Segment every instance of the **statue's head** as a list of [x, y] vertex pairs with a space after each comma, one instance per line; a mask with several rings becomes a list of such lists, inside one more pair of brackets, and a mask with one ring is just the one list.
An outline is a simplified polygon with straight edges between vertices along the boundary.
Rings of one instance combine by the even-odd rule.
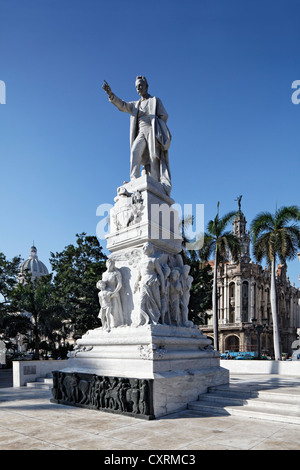
[[190, 266], [188, 265], [184, 265], [182, 269], [184, 274], [187, 274], [188, 275], [190, 271]]
[[172, 281], [175, 281], [179, 279], [179, 276], [180, 274], [177, 268], [175, 268], [171, 270], [171, 272], [170, 276]]
[[106, 266], [108, 270], [113, 270], [115, 266], [114, 260], [110, 258], [108, 258], [106, 262]]
[[146, 242], [145, 244], [144, 242], [143, 249], [142, 247], [144, 254], [145, 254], [149, 256], [150, 255], [154, 253], [154, 247], [151, 242]]
[[148, 84], [147, 80], [145, 76], [140, 75], [136, 77], [135, 86], [137, 91], [140, 96], [146, 96], [148, 92]]

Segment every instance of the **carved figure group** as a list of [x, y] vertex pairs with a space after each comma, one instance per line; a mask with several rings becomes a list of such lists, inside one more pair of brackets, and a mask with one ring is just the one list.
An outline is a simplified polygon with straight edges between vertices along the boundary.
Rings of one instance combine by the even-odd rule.
[[140, 191], [136, 191], [132, 193], [128, 192], [124, 186], [118, 187], [118, 195], [115, 199], [116, 203], [114, 208], [111, 211], [111, 221], [114, 225], [114, 229], [118, 231], [125, 228], [140, 222], [141, 220], [144, 209], [144, 204], [142, 196]]
[[91, 408], [117, 411], [136, 414], [150, 415], [150, 385], [146, 379], [133, 379], [92, 375], [81, 377], [79, 374], [56, 371], [53, 374], [53, 387], [52, 391], [53, 397], [57, 402], [61, 401], [75, 405], [77, 404]]
[[193, 279], [189, 274], [190, 268], [188, 265], [183, 265], [181, 256], [179, 264], [169, 266], [168, 263], [160, 263], [154, 252], [154, 248], [152, 244], [148, 242], [143, 245], [143, 255], [139, 264], [139, 273], [135, 289], [135, 291], [139, 290], [140, 298], [140, 303], [139, 310], [140, 314], [139, 325], [150, 323], [155, 324], [161, 323], [164, 324], [190, 327], [194, 323], [188, 320], [188, 306], [190, 295], [190, 289]]
[[[137, 294], [137, 317], [134, 322], [134, 326], [140, 326], [148, 324], [159, 324], [192, 327], [194, 323], [188, 320], [188, 307], [190, 295], [190, 289], [193, 279], [189, 274], [190, 267], [183, 264], [181, 255], [171, 257], [168, 255], [161, 258], [161, 253], [156, 253], [152, 243], [148, 242], [143, 245], [137, 261], [132, 269], [137, 270], [137, 276], [133, 288], [133, 294]], [[109, 332], [112, 328], [127, 325], [123, 314], [120, 293], [123, 284], [121, 271], [115, 266], [114, 260], [110, 258], [107, 262], [107, 269], [104, 273], [101, 280], [97, 282], [97, 287], [100, 291], [98, 295], [101, 308], [99, 314], [103, 329]]]

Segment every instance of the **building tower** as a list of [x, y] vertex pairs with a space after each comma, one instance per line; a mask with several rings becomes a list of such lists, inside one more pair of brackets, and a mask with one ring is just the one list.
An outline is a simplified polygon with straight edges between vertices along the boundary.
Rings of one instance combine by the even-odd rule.
[[[246, 229], [247, 222], [245, 217], [241, 209], [241, 196], [238, 198], [239, 202], [239, 209], [236, 216], [233, 221], [233, 234], [239, 238], [241, 242], [241, 248], [240, 263], [250, 263], [250, 237]], [[232, 263], [232, 260], [229, 261]]]

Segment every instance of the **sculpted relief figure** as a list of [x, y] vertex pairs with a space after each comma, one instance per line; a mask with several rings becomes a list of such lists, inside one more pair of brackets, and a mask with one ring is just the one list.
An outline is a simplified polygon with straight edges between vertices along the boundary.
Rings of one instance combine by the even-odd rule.
[[151, 396], [149, 381], [145, 379], [130, 379], [122, 377], [109, 377], [92, 374], [85, 374], [85, 378], [76, 373], [53, 371], [53, 386], [52, 391], [53, 397], [58, 403], [77, 404], [81, 405], [86, 408], [114, 411], [123, 412], [142, 415], [146, 416], [150, 414]]
[[170, 274], [170, 305], [171, 321], [177, 326], [181, 325], [181, 316], [180, 301], [182, 294], [182, 286], [179, 279], [180, 273], [178, 269], [174, 267]]
[[97, 288], [100, 289], [99, 298], [101, 308], [100, 310], [99, 317], [103, 320], [102, 327], [109, 330], [113, 327], [123, 326], [125, 322], [123, 317], [121, 300], [119, 292], [122, 286], [122, 276], [120, 270], [115, 267], [115, 263], [112, 259], [108, 259], [106, 263], [107, 269], [102, 276], [102, 280], [97, 282]]
[[108, 289], [107, 290], [107, 285], [105, 281], [101, 280], [100, 279], [97, 283], [97, 287], [100, 291], [98, 295], [101, 308], [98, 316], [101, 320], [102, 324], [102, 326], [105, 330], [110, 331], [111, 327], [110, 325], [111, 321], [111, 300], [112, 291]]
[[139, 308], [140, 318], [140, 325], [149, 323], [158, 324], [161, 316], [161, 298], [164, 294], [164, 289], [165, 279], [160, 265], [158, 260], [154, 255], [154, 246], [148, 242], [143, 245], [143, 255], [140, 261], [139, 273], [135, 288], [135, 291], [139, 290], [140, 298], [140, 304]]
[[170, 311], [169, 305], [170, 301], [169, 295], [170, 287], [170, 281], [169, 277], [171, 272], [171, 268], [166, 264], [162, 264], [162, 269], [164, 276], [164, 294], [162, 295], [161, 302], [161, 323], [164, 324], [171, 324]]
[[117, 97], [112, 91], [106, 81], [102, 87], [109, 97], [110, 102], [114, 104], [120, 111], [131, 114], [130, 125], [130, 145], [131, 149], [130, 166], [130, 180], [140, 177], [140, 167], [142, 165], [146, 173], [152, 177], [161, 184], [166, 193], [170, 196], [171, 188], [171, 181], [168, 152], [171, 140], [171, 135], [166, 123], [167, 123], [168, 115], [160, 99], [152, 96], [148, 92], [148, 84], [147, 79], [143, 76], [138, 76], [135, 83], [136, 89], [141, 98], [137, 101], [126, 102]]
[[130, 193], [122, 186], [118, 188], [118, 195], [115, 199], [116, 203], [115, 206], [111, 212], [111, 218], [114, 224], [114, 230], [118, 231], [119, 230], [135, 224], [141, 221], [144, 208], [144, 203], [143, 198], [140, 191], [136, 191], [132, 193]]
[[182, 321], [184, 326], [192, 326], [193, 322], [189, 321], [188, 318], [188, 308], [190, 297], [190, 289], [193, 281], [193, 277], [189, 275], [190, 270], [190, 266], [185, 264], [182, 268], [182, 273], [181, 271], [180, 279], [182, 287], [181, 307]]

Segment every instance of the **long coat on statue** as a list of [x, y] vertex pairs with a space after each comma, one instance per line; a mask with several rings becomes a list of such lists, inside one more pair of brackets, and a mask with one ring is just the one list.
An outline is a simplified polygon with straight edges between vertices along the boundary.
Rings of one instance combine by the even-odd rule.
[[[171, 177], [170, 173], [168, 151], [171, 141], [171, 135], [166, 123], [168, 118], [168, 115], [160, 99], [156, 97], [149, 96], [149, 107], [151, 119], [151, 136], [148, 142], [148, 148], [150, 156], [150, 161], [156, 158], [160, 160], [160, 181], [168, 195], [170, 194], [171, 188]], [[122, 100], [113, 94], [109, 99], [120, 111], [131, 114], [130, 119], [130, 146], [132, 147], [134, 141], [138, 134], [138, 115], [139, 105], [141, 100], [128, 102]]]

